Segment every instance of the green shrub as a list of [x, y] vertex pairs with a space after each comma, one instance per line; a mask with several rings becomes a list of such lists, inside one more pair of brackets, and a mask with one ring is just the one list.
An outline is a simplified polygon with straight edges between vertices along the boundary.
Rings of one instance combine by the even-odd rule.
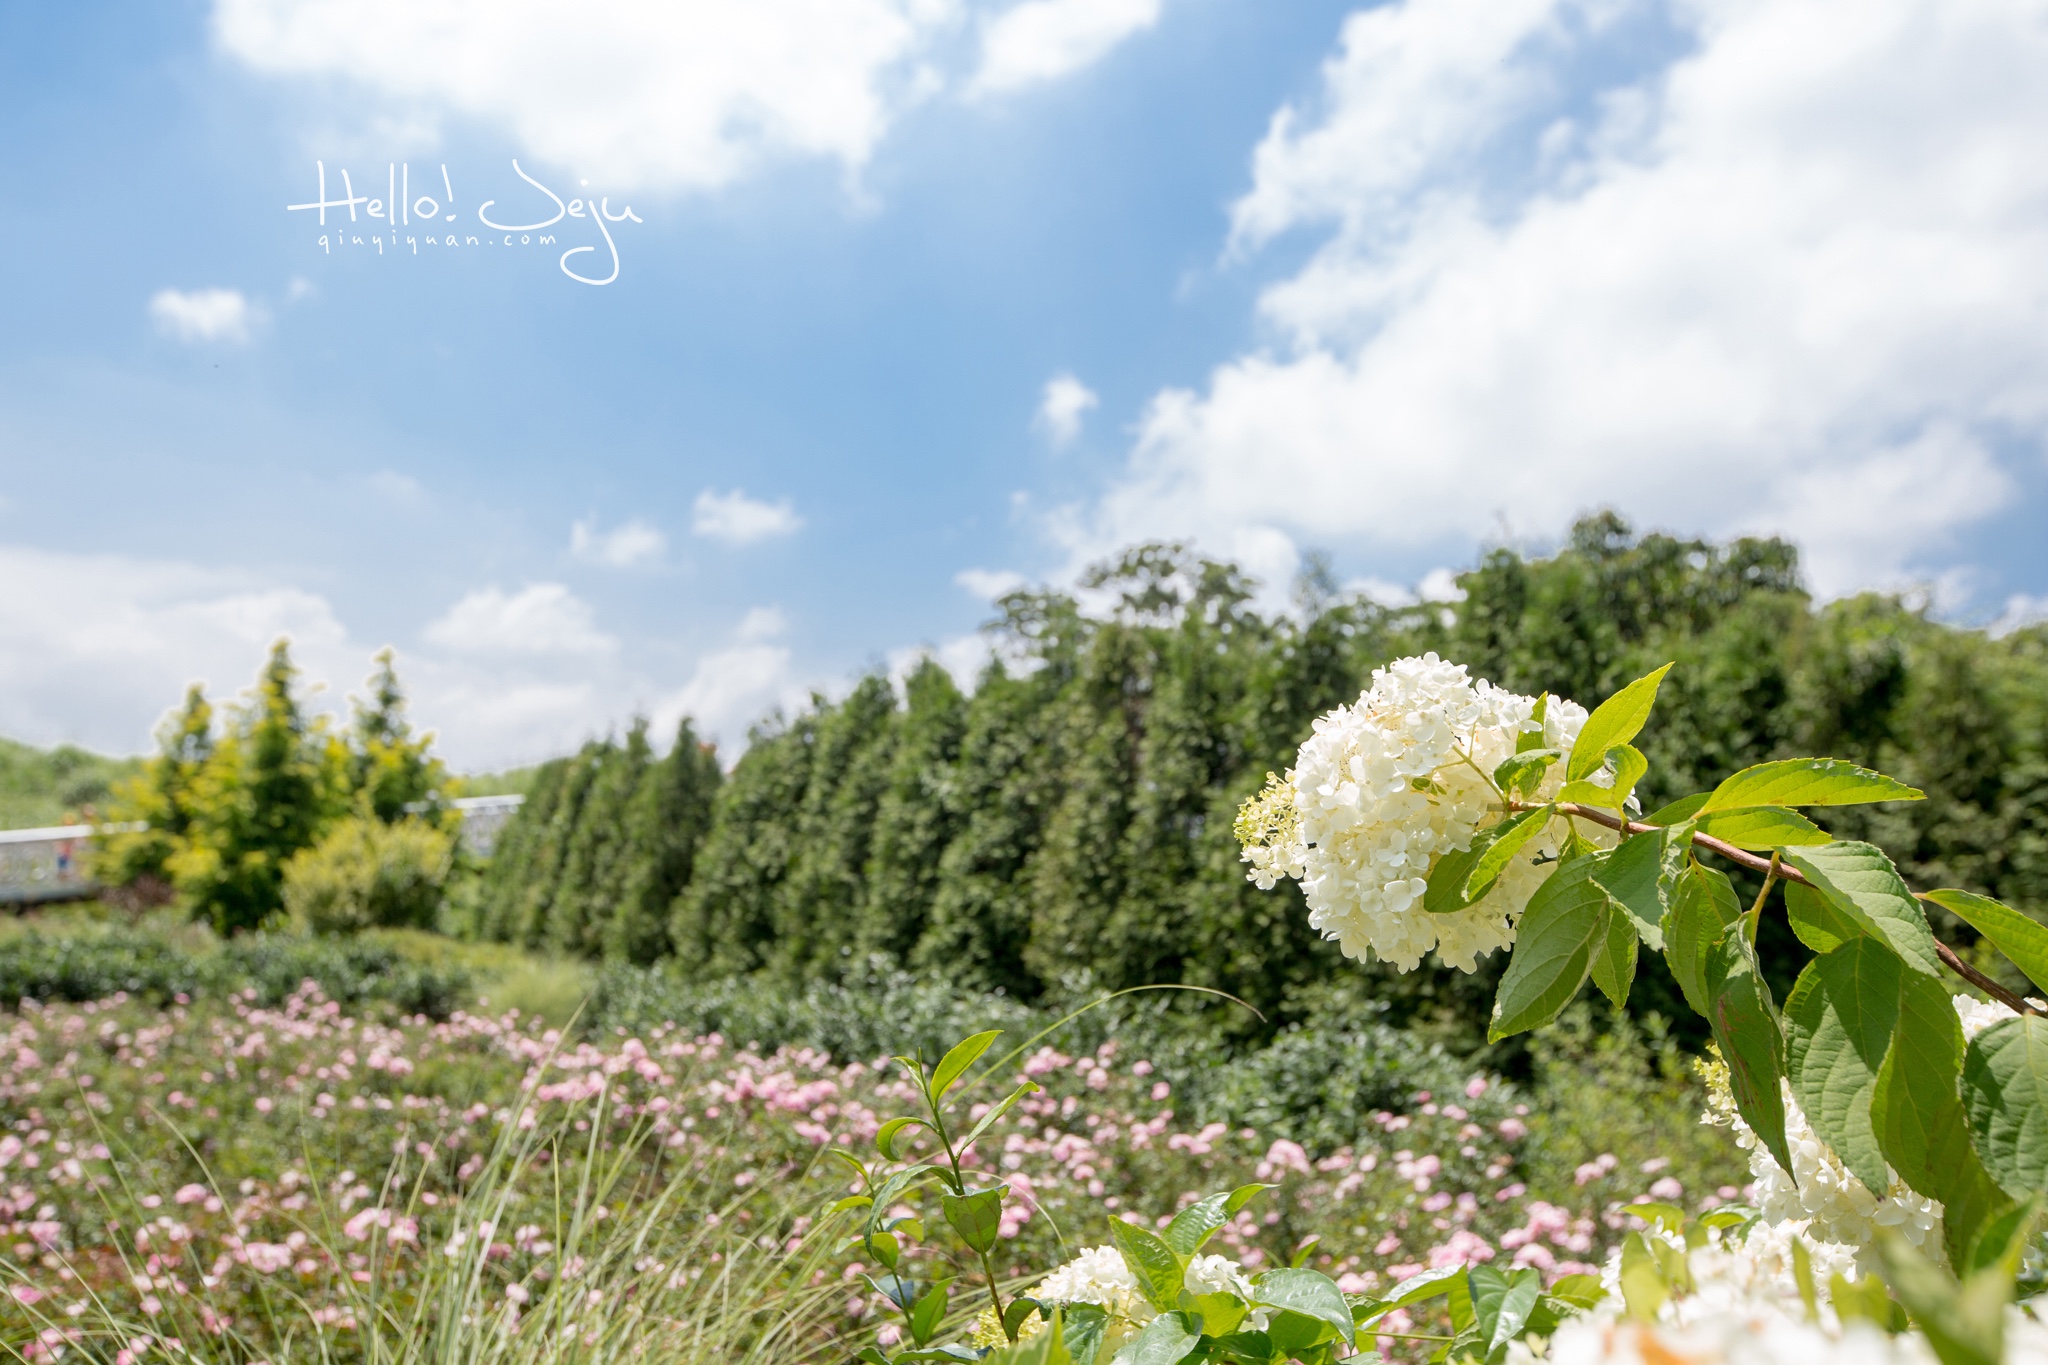
[[445, 1019], [461, 1004], [471, 985], [471, 974], [458, 965], [421, 962], [407, 958], [391, 945], [378, 942], [260, 935], [231, 941], [222, 951], [222, 979], [256, 991], [259, 1004], [277, 1005], [311, 979], [328, 998], [347, 1005], [386, 1000], [404, 1013]]
[[123, 993], [160, 1004], [179, 994], [196, 994], [212, 981], [209, 961], [186, 953], [155, 936], [126, 931], [59, 936], [27, 932], [0, 941], [0, 1002], [12, 1007], [25, 998], [43, 1003], [92, 1001]]
[[353, 934], [369, 928], [431, 927], [435, 922], [454, 858], [452, 837], [424, 821], [408, 819], [390, 825], [357, 815], [339, 823], [319, 843], [294, 855], [286, 867], [283, 900], [296, 925], [319, 934]]

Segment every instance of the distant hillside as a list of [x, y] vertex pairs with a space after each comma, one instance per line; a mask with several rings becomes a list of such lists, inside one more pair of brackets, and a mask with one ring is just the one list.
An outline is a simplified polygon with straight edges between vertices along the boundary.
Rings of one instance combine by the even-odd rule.
[[502, 772], [460, 775], [457, 780], [458, 794], [462, 796], [525, 795], [529, 790], [540, 768], [536, 766], [507, 770]]
[[135, 758], [111, 758], [66, 744], [47, 751], [0, 737], [0, 829], [58, 825], [88, 818], [88, 807], [94, 814], [105, 809], [112, 784], [140, 770], [142, 760]]

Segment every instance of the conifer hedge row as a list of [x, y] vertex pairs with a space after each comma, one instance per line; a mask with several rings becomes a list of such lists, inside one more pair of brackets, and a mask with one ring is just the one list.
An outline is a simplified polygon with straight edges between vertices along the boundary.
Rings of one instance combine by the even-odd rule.
[[[1695, 541], [1634, 533], [1605, 513], [1580, 522], [1562, 551], [1543, 559], [1497, 549], [1457, 580], [1463, 600], [1390, 606], [1342, 590], [1314, 565], [1297, 586], [1294, 612], [1261, 614], [1240, 571], [1172, 546], [1142, 546], [1087, 576], [1075, 593], [1020, 591], [1000, 601], [996, 658], [969, 696], [931, 661], [896, 686], [881, 676], [757, 729], [729, 778], [685, 725], [669, 757], [654, 760], [643, 728], [547, 766], [503, 838], [482, 892], [479, 929], [487, 937], [614, 961], [664, 961], [688, 979], [757, 975], [789, 984], [844, 980], [884, 964], [1022, 998], [1175, 981], [1215, 987], [1284, 1013], [1327, 972], [1335, 951], [1309, 931], [1297, 892], [1259, 894], [1245, 879], [1230, 824], [1239, 803], [1288, 762], [1317, 714], [1355, 697], [1378, 663], [1432, 649], [1519, 693], [1551, 692], [1593, 705], [1648, 668], [1675, 659], [1642, 797], [1647, 809], [1750, 763], [1801, 752], [1850, 759], [1926, 789], [1930, 799], [1893, 812], [1833, 812], [1832, 832], [1894, 849], [1913, 884], [1968, 886], [2035, 911], [2048, 909], [2048, 631], [2038, 628], [1998, 638], [1942, 625], [1898, 597], [1864, 596], [1816, 607], [1800, 584], [1796, 551], [1782, 540]], [[1466, 980], [1442, 972], [1367, 978], [1368, 988], [1408, 1009], [1454, 1008], [1491, 994], [1491, 972]], [[1761, 945], [1768, 968], [1790, 983], [1800, 951], [1790, 943]], [[1675, 986], [1647, 978], [1644, 1002], [1678, 1018]], [[1937, 927], [1953, 943], [1973, 937], [1959, 922]]]

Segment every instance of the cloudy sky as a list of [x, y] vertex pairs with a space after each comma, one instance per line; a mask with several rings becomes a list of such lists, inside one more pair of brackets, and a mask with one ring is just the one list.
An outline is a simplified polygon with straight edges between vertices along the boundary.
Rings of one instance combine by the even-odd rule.
[[0, 347], [0, 734], [134, 752], [188, 679], [233, 693], [282, 632], [335, 703], [389, 643], [452, 759], [474, 769], [545, 757], [634, 713], [695, 715], [732, 749], [753, 717], [927, 648], [966, 668], [989, 596], [1147, 537], [1190, 537], [1283, 586], [1302, 551], [1326, 551], [1346, 578], [1409, 586], [1501, 539], [1539, 549], [1596, 504], [1673, 531], [1794, 535], [1819, 593], [1924, 585], [1956, 620], [2010, 624], [2048, 606], [2048, 0], [687, 0], [578, 6], [535, 0], [143, 0], [0, 7], [0, 227], [11, 258]]

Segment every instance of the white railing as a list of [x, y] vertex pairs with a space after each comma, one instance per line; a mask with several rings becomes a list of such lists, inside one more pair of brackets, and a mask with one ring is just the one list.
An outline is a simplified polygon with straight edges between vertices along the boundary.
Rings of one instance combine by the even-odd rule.
[[[0, 904], [37, 903], [89, 897], [100, 891], [85, 870], [91, 838], [96, 834], [133, 832], [147, 827], [139, 823], [114, 825], [74, 825], [0, 831]], [[451, 803], [461, 816], [461, 838], [466, 848], [477, 857], [489, 857], [501, 830], [524, 801], [519, 795], [460, 798]]]

